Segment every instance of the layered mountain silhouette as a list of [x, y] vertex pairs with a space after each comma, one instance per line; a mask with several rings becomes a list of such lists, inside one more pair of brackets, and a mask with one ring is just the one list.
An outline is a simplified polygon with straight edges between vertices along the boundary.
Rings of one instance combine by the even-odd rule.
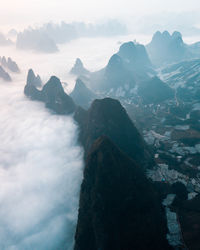
[[8, 81], [8, 82], [12, 81], [12, 80], [9, 74], [4, 70], [2, 66], [0, 66], [0, 78], [4, 80], [4, 81]]
[[[110, 59], [103, 73], [102, 79], [100, 81], [99, 86], [97, 86], [98, 90], [104, 91], [115, 90], [122, 86], [123, 86], [126, 84], [130, 86], [134, 87], [135, 83], [135, 80], [133, 75], [130, 70], [128, 70], [125, 66], [121, 57], [116, 54], [114, 54]], [[94, 85], [95, 80], [93, 80], [92, 83]]]
[[118, 52], [112, 56], [109, 60], [108, 64], [102, 69], [96, 72], [90, 72], [89, 76], [86, 69], [86, 73], [81, 76], [81, 79], [86, 80], [82, 77], [87, 77], [87, 84], [93, 91], [104, 92], [102, 93], [108, 92], [112, 92], [113, 97], [117, 94], [115, 93], [120, 91], [119, 88], [126, 88], [130, 89], [135, 87], [135, 85], [142, 81], [150, 79], [150, 75], [154, 75], [155, 73], [145, 48], [143, 45], [132, 42], [128, 42], [121, 45]]
[[44, 32], [40, 30], [36, 29], [27, 29], [22, 32], [18, 33], [17, 36], [16, 46], [18, 49], [29, 50], [37, 51], [47, 53], [54, 53], [58, 51], [58, 48], [56, 44], [52, 38], [50, 37]]
[[13, 61], [9, 56], [7, 60], [5, 56], [2, 57], [0, 57], [0, 62], [3, 67], [8, 69], [13, 72], [18, 73], [20, 72], [20, 70], [16, 62], [14, 61]]
[[88, 88], [86, 86], [82, 80], [77, 78], [75, 86], [73, 90], [70, 95], [76, 104], [80, 106], [85, 109], [88, 109], [93, 100], [97, 98], [97, 95], [94, 93]]
[[59, 114], [67, 114], [71, 113], [75, 111], [76, 106], [73, 101], [72, 98], [65, 93], [61, 83], [59, 79], [53, 75], [50, 79], [43, 87], [42, 90], [38, 90], [36, 86], [34, 80], [33, 82], [29, 79], [31, 79], [35, 80], [29, 76], [34, 76], [32, 71], [29, 71], [27, 82], [27, 83], [24, 90], [25, 95], [33, 100], [41, 101], [45, 103], [46, 107], [50, 109]]
[[100, 249], [105, 250], [131, 250], [133, 249], [140, 250], [153, 249], [151, 250], [170, 249], [165, 236], [167, 231], [163, 212], [159, 198], [151, 183], [146, 178], [143, 171], [132, 160], [110, 141], [111, 140], [104, 136], [97, 139], [92, 146], [87, 158], [86, 165], [84, 171], [84, 179], [81, 188], [79, 213], [75, 239], [75, 250], [96, 250]]
[[168, 31], [164, 31], [162, 34], [159, 30], [153, 36], [152, 40], [146, 47], [151, 60], [153, 64], [159, 67], [168, 64], [180, 62], [185, 60], [197, 58], [200, 54], [200, 49], [198, 43], [193, 44], [191, 45], [187, 45], [187, 44], [183, 42], [182, 35], [180, 32], [176, 31], [172, 33], [172, 36]]

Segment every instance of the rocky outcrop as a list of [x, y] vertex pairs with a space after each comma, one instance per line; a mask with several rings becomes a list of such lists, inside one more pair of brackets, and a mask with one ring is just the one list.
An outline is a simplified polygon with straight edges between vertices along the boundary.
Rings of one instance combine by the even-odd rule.
[[[42, 90], [38, 90], [34, 84], [30, 79], [33, 79], [30, 77], [27, 81], [27, 83], [24, 90], [25, 95], [33, 100], [36, 100], [41, 101], [45, 103], [46, 107], [52, 110], [58, 114], [69, 114], [74, 112], [76, 108], [76, 106], [73, 101], [72, 98], [65, 93], [61, 83], [59, 79], [57, 77], [53, 76], [52, 76], [49, 81], [45, 84]], [[30, 73], [29, 76], [33, 75], [34, 74]]]
[[79, 59], [81, 58], [77, 58], [75, 63], [72, 69], [71, 69], [70, 73], [74, 75], [79, 76], [83, 75], [84, 76], [90, 74], [90, 73], [84, 66], [81, 60]]
[[36, 87], [40, 87], [42, 86], [42, 82], [40, 77], [38, 74], [37, 77], [32, 69], [29, 69], [27, 79], [27, 85], [32, 85]]
[[72, 98], [65, 93], [61, 83], [59, 79], [57, 77], [53, 76], [52, 76], [49, 81], [45, 84], [42, 90], [43, 100], [48, 108], [52, 109], [53, 110], [57, 113], [62, 114], [66, 114], [74, 112], [76, 106], [73, 101]]
[[126, 153], [138, 163], [144, 167], [149, 167], [153, 165], [154, 161], [152, 160], [152, 156], [147, 146], [142, 137], [130, 119], [125, 110], [122, 106], [119, 101], [109, 98], [99, 100], [95, 100], [92, 104], [90, 108], [84, 115], [82, 110], [79, 110], [79, 113], [75, 115], [75, 119], [79, 121], [80, 127], [80, 140], [83, 145], [85, 149], [86, 155], [89, 151], [91, 146], [98, 137], [104, 135], [108, 136], [122, 151]]
[[84, 174], [84, 179], [81, 187], [80, 202], [78, 221], [75, 239], [75, 250], [133, 250], [144, 250], [149, 249], [151, 250], [170, 249], [165, 236], [167, 231], [164, 215], [158, 195], [151, 184], [146, 178], [142, 170], [125, 154], [121, 151], [106, 137], [101, 137], [96, 140], [91, 149], [87, 159]]

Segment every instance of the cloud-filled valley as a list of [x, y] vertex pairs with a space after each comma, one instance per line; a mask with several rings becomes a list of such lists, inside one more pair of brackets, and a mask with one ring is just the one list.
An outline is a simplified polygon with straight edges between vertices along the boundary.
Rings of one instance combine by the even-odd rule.
[[52, 114], [40, 103], [30, 101], [23, 96], [23, 86], [18, 82], [10, 84], [1, 83], [0, 102], [0, 142], [0, 219], [1, 223], [0, 228], [0, 249], [62, 249], [64, 240], [68, 242], [67, 249], [71, 248], [76, 223], [80, 184], [82, 177], [82, 150], [77, 143], [77, 127], [74, 122], [72, 117], [59, 116]]

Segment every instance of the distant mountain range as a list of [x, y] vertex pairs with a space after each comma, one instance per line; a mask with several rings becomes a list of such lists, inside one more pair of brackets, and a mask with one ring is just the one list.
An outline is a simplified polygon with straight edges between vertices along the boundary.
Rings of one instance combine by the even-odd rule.
[[152, 40], [146, 47], [149, 55], [152, 62], [155, 66], [160, 67], [164, 65], [166, 66], [168, 64], [175, 63], [200, 57], [200, 46], [199, 42], [189, 45], [183, 42], [182, 36], [180, 32], [175, 31], [171, 36], [167, 30], [162, 33], [158, 31], [153, 36]]
[[23, 31], [18, 33], [17, 36], [16, 47], [19, 49], [30, 50], [42, 52], [47, 53], [53, 53], [58, 51], [58, 44], [62, 44], [78, 38], [85, 37], [111, 36], [122, 35], [126, 34], [127, 32], [126, 26], [116, 20], [108, 20], [107, 22], [100, 24], [87, 24], [82, 22], [78, 22], [68, 23], [62, 22], [59, 24], [48, 23], [41, 26], [37, 28], [28, 28]]

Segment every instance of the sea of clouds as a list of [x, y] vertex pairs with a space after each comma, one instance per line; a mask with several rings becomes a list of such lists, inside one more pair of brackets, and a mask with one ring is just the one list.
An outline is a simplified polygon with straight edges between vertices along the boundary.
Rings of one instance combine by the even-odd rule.
[[106, 65], [109, 58], [119, 46], [117, 41], [102, 39], [81, 39], [60, 47], [60, 52], [53, 54], [35, 54], [29, 51], [23, 51], [17, 50], [13, 47], [0, 47], [0, 56], [9, 56], [18, 63], [21, 70], [20, 74], [9, 73], [14, 81], [7, 83], [0, 80], [0, 250], [72, 250], [77, 220], [80, 188], [83, 176], [83, 151], [78, 142], [78, 128], [72, 116], [61, 116], [53, 114], [50, 110], [46, 109], [43, 103], [32, 101], [25, 97], [23, 92], [26, 81], [27, 70], [32, 67], [36, 74], [39, 73], [44, 83], [53, 75], [58, 76], [62, 82], [67, 82], [65, 91], [71, 91], [76, 79], [68, 74], [75, 61], [76, 57], [81, 57], [90, 70], [96, 70]]
[[23, 94], [23, 86], [19, 82], [7, 83], [0, 82], [0, 249], [19, 250], [43, 250], [72, 249], [75, 227], [76, 225], [80, 186], [82, 178], [83, 161], [82, 160], [82, 150], [77, 141], [78, 129], [71, 116], [60, 116], [53, 114], [41, 103], [29, 101]]

